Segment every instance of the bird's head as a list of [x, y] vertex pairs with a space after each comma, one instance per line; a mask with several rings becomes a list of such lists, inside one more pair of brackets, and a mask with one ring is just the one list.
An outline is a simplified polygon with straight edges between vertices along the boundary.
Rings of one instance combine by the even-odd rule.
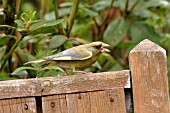
[[97, 54], [100, 53], [106, 52], [110, 52], [111, 51], [104, 47], [109, 47], [110, 45], [104, 43], [99, 41], [96, 42], [93, 42], [87, 45], [89, 50], [93, 53]]

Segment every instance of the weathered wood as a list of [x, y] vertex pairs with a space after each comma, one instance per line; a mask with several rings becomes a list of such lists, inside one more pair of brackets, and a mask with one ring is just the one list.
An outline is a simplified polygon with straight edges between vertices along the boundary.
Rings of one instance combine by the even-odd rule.
[[2, 103], [2, 107], [3, 113], [10, 113], [10, 107], [8, 101], [9, 100], [0, 100]]
[[[77, 103], [76, 94], [68, 94], [66, 95], [67, 107], [67, 112], [70, 113], [78, 113], [78, 107]], [[74, 104], [73, 105], [73, 103], [74, 103]]]
[[90, 113], [90, 107], [91, 107], [89, 103], [90, 103], [90, 97], [88, 93], [80, 93], [76, 95], [77, 97], [78, 113]]
[[123, 88], [116, 88], [116, 89], [104, 91], [93, 92], [89, 92], [90, 100], [91, 110], [90, 108], [91, 112], [89, 113], [126, 113], [125, 101]]
[[62, 113], [60, 109], [60, 103], [59, 96], [58, 95], [54, 95], [52, 96], [48, 96], [42, 97], [42, 109], [43, 113]]
[[14, 99], [10, 99], [0, 100], [0, 113], [34, 113], [38, 112], [36, 110], [36, 106], [35, 99], [33, 98], [18, 98]]
[[157, 45], [146, 39], [137, 45], [130, 53], [130, 66], [132, 77], [133, 96], [134, 104], [134, 112], [137, 113], [170, 113], [169, 108], [169, 100], [168, 89], [167, 70], [166, 52], [164, 49]]
[[0, 99], [0, 113], [3, 113], [3, 109], [2, 102]]
[[60, 105], [60, 107], [61, 113], [67, 113], [67, 109], [65, 108], [67, 108], [66, 97], [63, 93], [62, 95], [59, 95]]
[[46, 96], [42, 97], [42, 107], [43, 113], [83, 113], [126, 113], [125, 103], [124, 90], [123, 88], [114, 88], [116, 89], [101, 91], [96, 91], [92, 92], [67, 94], [58, 95]]
[[39, 78], [33, 79], [21, 80], [17, 80], [1, 81], [0, 84], [0, 99], [9, 98], [20, 97], [35, 96], [39, 96], [56, 94], [80, 92], [92, 91], [101, 90], [111, 89], [115, 87], [123, 87], [126, 85], [128, 77], [129, 77], [129, 71], [127, 70], [123, 71], [112, 72], [94, 73], [88, 73], [85, 75], [64, 76], [56, 77]]
[[22, 105], [24, 109], [23, 111], [25, 111], [27, 113], [37, 113], [36, 103], [35, 98], [21, 98], [22, 101], [23, 99], [22, 104]]

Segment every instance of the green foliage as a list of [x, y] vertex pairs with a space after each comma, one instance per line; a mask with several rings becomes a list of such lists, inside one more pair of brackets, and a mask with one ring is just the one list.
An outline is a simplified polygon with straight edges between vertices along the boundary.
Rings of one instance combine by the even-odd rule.
[[68, 38], [66, 36], [62, 35], [55, 35], [50, 39], [49, 46], [51, 49], [56, 49], [62, 45], [66, 42]]
[[159, 33], [157, 33], [151, 25], [141, 22], [134, 22], [130, 24], [129, 35], [132, 39], [134, 41], [138, 43], [143, 40], [146, 39], [148, 39], [158, 44], [160, 44], [161, 37]]
[[[5, 24], [0, 26], [4, 31], [12, 30], [10, 34], [5, 33], [0, 36], [0, 52], [0, 59], [1, 57], [0, 63], [3, 68], [5, 74], [9, 74], [8, 69], [10, 67], [7, 63], [11, 57], [13, 64], [18, 64], [16, 70], [12, 74], [16, 74], [27, 70], [28, 75], [31, 75], [31, 71], [38, 76], [56, 76], [64, 74], [63, 70], [57, 67], [53, 67], [40, 65], [31, 65], [31, 67], [24, 67], [23, 64], [28, 61], [32, 60], [36, 60], [44, 57], [50, 55], [57, 53], [61, 51], [77, 45], [99, 40], [104, 42], [110, 44], [110, 48], [111, 52], [108, 54], [104, 54], [100, 56], [97, 63], [85, 70], [95, 72], [120, 70], [125, 69], [129, 69], [128, 64], [128, 55], [131, 49], [142, 40], [146, 38], [160, 45], [166, 49], [168, 54], [168, 69], [170, 72], [170, 54], [169, 56], [170, 50], [169, 46], [170, 40], [170, 27], [169, 4], [170, 4], [168, 0], [109, 0], [105, 1], [101, 0], [95, 0], [94, 2], [88, 1], [80, 1], [77, 9], [74, 16], [71, 21], [71, 25], [68, 24], [70, 18], [70, 14], [73, 6], [74, 6], [74, 2], [70, 0], [64, 1], [56, 6], [50, 1], [44, 1], [49, 2], [49, 6], [45, 5], [41, 7], [40, 2], [37, 0], [33, 2], [31, 1], [24, 2], [24, 1], [20, 12], [21, 16], [15, 20], [14, 19], [15, 24], [11, 25]], [[7, 45], [12, 39], [16, 42], [12, 45], [10, 45], [11, 48], [7, 55], [5, 55], [9, 45]], [[18, 54], [18, 48], [23, 51], [28, 51], [26, 52], [21, 52], [21, 54]], [[18, 61], [15, 59], [19, 58]], [[54, 11], [55, 7], [57, 9]], [[27, 10], [30, 8], [30, 11]]]
[[33, 35], [39, 34], [42, 33], [55, 33], [56, 32], [55, 28], [56, 30], [56, 25], [61, 24], [59, 23], [63, 22], [63, 19], [59, 19], [61, 20], [57, 20], [49, 21], [47, 20], [36, 22], [31, 25], [29, 31], [30, 29], [30, 34]]
[[113, 21], [108, 25], [108, 26], [104, 33], [104, 41], [112, 46], [110, 47], [112, 48], [118, 45], [123, 39], [129, 28], [129, 26], [127, 22], [123, 19], [118, 19]]
[[16, 39], [16, 37], [11, 35], [1, 35], [0, 38], [0, 46], [2, 46], [6, 45], [9, 40], [13, 38]]

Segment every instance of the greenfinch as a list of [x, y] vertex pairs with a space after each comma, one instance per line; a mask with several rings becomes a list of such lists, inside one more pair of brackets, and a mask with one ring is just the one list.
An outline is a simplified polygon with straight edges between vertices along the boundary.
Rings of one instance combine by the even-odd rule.
[[84, 73], [83, 71], [75, 71], [78, 70], [83, 69], [88, 67], [95, 63], [98, 58], [99, 57], [101, 53], [106, 52], [111, 52], [106, 48], [104, 47], [109, 47], [109, 45], [99, 41], [95, 42], [94, 42], [87, 44], [76, 46], [69, 49], [63, 51], [54, 55], [49, 56], [42, 59], [31, 61], [24, 64], [24, 65], [35, 64], [48, 64], [57, 66], [61, 68], [68, 74], [67, 70], [65, 69], [72, 69], [73, 72], [77, 72]]

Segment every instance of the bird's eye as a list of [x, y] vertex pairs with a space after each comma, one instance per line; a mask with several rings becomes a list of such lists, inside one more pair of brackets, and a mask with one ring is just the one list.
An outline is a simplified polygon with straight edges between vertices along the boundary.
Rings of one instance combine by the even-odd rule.
[[101, 48], [100, 44], [99, 46], [96, 46], [96, 49], [100, 49]]

